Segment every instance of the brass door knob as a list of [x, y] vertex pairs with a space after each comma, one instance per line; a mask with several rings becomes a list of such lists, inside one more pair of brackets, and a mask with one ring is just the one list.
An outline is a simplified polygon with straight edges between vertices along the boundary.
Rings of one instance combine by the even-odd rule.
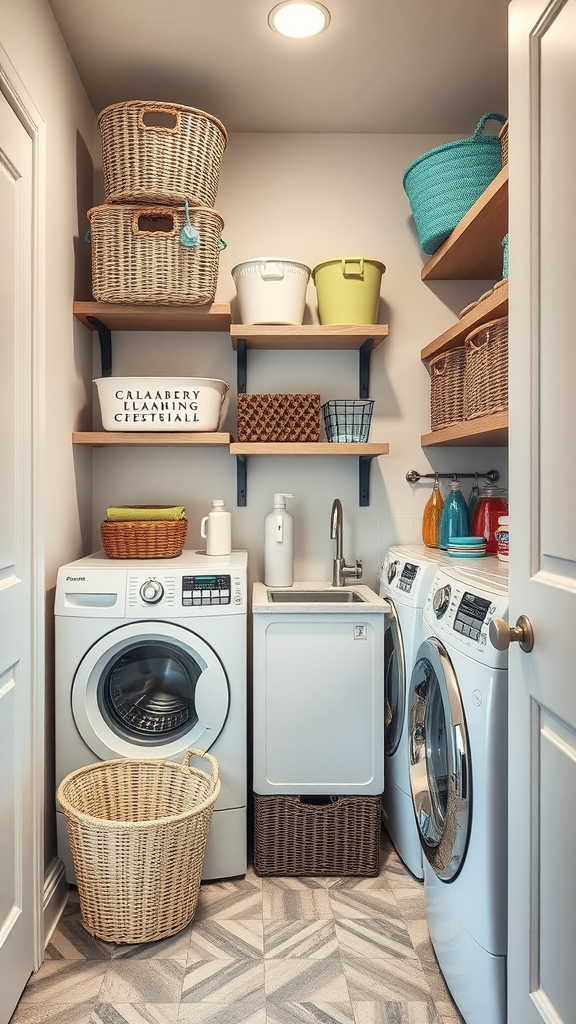
[[492, 644], [499, 651], [507, 650], [511, 643], [518, 642], [522, 650], [528, 654], [532, 649], [534, 644], [534, 634], [532, 624], [526, 615], [520, 615], [515, 626], [511, 626], [503, 619], [496, 618], [491, 621], [489, 627], [489, 637]]

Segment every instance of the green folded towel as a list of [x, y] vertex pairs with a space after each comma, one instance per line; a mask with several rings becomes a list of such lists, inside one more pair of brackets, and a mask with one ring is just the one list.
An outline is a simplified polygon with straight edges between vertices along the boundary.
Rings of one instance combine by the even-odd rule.
[[172, 521], [181, 520], [186, 518], [185, 506], [110, 506], [107, 510], [107, 520], [112, 522], [127, 521]]

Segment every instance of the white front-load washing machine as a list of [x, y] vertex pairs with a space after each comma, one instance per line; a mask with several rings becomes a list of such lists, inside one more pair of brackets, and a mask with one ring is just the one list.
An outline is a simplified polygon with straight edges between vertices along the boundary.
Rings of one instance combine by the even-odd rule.
[[446, 983], [467, 1024], [506, 1024], [507, 880], [507, 652], [496, 651], [487, 637], [492, 618], [507, 618], [508, 597], [505, 578], [444, 565], [437, 570], [424, 610], [424, 634], [409, 685], [409, 745], [411, 793], [424, 857], [424, 874], [429, 934]]
[[414, 546], [393, 546], [388, 550], [379, 574], [380, 596], [388, 600], [390, 609], [385, 626], [384, 641], [385, 787], [382, 799], [382, 819], [387, 832], [400, 858], [416, 878], [423, 879], [423, 864], [422, 851], [412, 803], [409, 774], [407, 697], [410, 678], [422, 636], [424, 605], [442, 553], [427, 548]]
[[[202, 879], [233, 877], [246, 873], [246, 729], [247, 553], [241, 550], [220, 558], [193, 551], [185, 551], [174, 559], [111, 560], [99, 553], [71, 563], [59, 569], [56, 590], [56, 785], [72, 771], [101, 760], [121, 757], [182, 759], [187, 748], [210, 751], [218, 761], [222, 788], [215, 806], [204, 862]], [[58, 849], [69, 882], [75, 881], [64, 815], [57, 811]]]

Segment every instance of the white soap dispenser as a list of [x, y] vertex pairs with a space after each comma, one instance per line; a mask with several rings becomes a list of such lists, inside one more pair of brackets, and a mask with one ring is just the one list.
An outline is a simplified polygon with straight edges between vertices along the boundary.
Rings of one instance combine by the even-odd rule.
[[293, 518], [286, 510], [286, 498], [292, 498], [293, 494], [280, 492], [274, 494], [274, 508], [265, 518], [264, 539], [264, 582], [266, 586], [277, 587], [290, 587], [293, 582]]

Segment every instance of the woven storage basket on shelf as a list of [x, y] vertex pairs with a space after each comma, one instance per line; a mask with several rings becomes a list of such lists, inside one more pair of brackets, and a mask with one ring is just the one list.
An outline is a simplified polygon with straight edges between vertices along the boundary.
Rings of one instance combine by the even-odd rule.
[[466, 356], [464, 382], [464, 418], [468, 420], [507, 410], [508, 406], [508, 317], [502, 317], [481, 326], [468, 334], [465, 340], [465, 352]]
[[237, 434], [239, 442], [318, 442], [320, 434], [319, 417], [320, 394], [261, 394], [249, 395], [240, 393], [238, 397], [238, 417]]
[[464, 389], [465, 351], [463, 345], [437, 355], [431, 359], [428, 365], [431, 387], [431, 431], [437, 430], [456, 422], [461, 422], [464, 417]]
[[507, 165], [508, 161], [508, 121], [506, 121], [501, 130], [499, 134], [500, 141], [501, 145], [502, 165], [503, 166]]
[[98, 122], [101, 131], [105, 196], [107, 202], [181, 203], [185, 198], [209, 207], [213, 206], [218, 188], [222, 158], [227, 142], [227, 134], [223, 124], [214, 116], [198, 109], [171, 103], [128, 101], [107, 106], [99, 115]]
[[482, 135], [483, 129], [487, 121], [493, 119], [503, 123], [506, 119], [498, 113], [489, 113], [482, 116], [472, 136], [437, 147], [424, 154], [411, 163], [404, 173], [403, 184], [409, 199], [421, 247], [426, 254], [433, 254], [491, 182], [501, 168], [501, 145], [498, 135]]
[[[188, 750], [181, 765], [165, 760], [119, 759], [92, 764], [67, 775], [58, 788], [57, 799], [65, 815], [77, 882], [82, 922], [88, 933], [108, 942], [139, 943], [155, 941], [177, 933], [189, 923], [196, 910], [205, 851], [214, 805], [220, 790], [218, 763], [211, 755], [198, 750]], [[189, 765], [191, 755], [203, 758], [211, 774]]]
[[311, 803], [296, 795], [255, 795], [254, 870], [258, 875], [269, 876], [361, 875], [378, 876], [379, 862], [381, 801], [379, 796], [337, 796], [328, 803]]
[[199, 234], [198, 244], [192, 248], [180, 245], [180, 232], [186, 221], [185, 208], [120, 205], [103, 205], [89, 210], [92, 256], [92, 289], [95, 300], [104, 302], [194, 305], [212, 302], [216, 291], [223, 220], [216, 211], [203, 207], [190, 210], [190, 221]]
[[178, 556], [182, 551], [186, 536], [188, 523], [187, 518], [173, 521], [103, 521], [100, 526], [103, 549], [109, 558], [169, 558]]

